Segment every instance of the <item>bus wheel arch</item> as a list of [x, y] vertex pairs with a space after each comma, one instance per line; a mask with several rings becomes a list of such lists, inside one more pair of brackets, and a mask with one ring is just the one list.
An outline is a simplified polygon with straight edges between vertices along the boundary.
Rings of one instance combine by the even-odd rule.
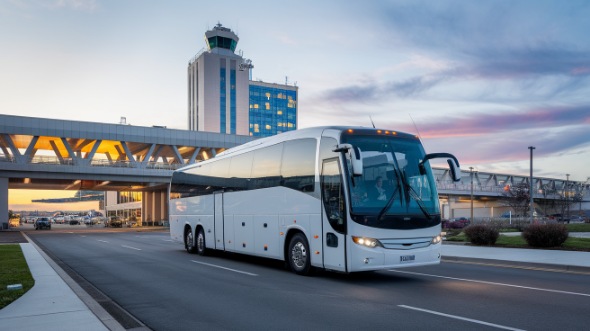
[[195, 246], [194, 237], [192, 229], [190, 225], [186, 224], [183, 231], [184, 235], [183, 235], [185, 247], [188, 253], [192, 253], [191, 254], [196, 252]]
[[299, 275], [309, 275], [312, 269], [311, 266], [311, 253], [308, 239], [303, 232], [297, 230], [295, 231], [290, 231], [287, 236], [285, 244], [285, 260], [290, 269], [295, 273]]

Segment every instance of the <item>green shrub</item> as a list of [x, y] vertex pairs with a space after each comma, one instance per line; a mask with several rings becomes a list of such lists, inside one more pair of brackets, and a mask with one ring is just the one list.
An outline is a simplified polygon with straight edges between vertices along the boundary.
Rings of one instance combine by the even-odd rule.
[[499, 236], [499, 232], [497, 227], [480, 224], [472, 225], [465, 228], [464, 231], [465, 234], [472, 244], [479, 245], [494, 245]]
[[536, 247], [544, 247], [542, 248], [560, 246], [568, 239], [568, 231], [565, 225], [561, 224], [532, 224], [524, 229], [522, 236], [527, 242], [529, 246]]

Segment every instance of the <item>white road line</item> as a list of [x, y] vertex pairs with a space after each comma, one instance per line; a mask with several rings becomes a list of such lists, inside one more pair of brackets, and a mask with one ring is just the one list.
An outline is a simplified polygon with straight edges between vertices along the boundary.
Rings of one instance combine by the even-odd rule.
[[105, 243], [110, 243], [108, 241], [102, 240], [97, 240], [97, 241]]
[[497, 328], [501, 329], [517, 331], [523, 331], [525, 330], [501, 325], [486, 322], [478, 320], [452, 315], [439, 312], [405, 305], [398, 305], [398, 307], [419, 311], [428, 313], [445, 317], [461, 320], [474, 323], [480, 324]]
[[387, 270], [392, 272], [409, 274], [440, 278], [477, 283], [492, 285], [511, 287], [525, 289], [540, 291], [556, 293], [574, 295], [581, 296], [590, 297], [590, 294], [574, 292], [557, 290], [531, 287], [502, 283], [493, 282], [477, 280], [459, 278], [428, 274], [406, 271], [392, 270]]
[[245, 274], [251, 276], [259, 276], [256, 274], [247, 272], [229, 268], [217, 265], [201, 262], [193, 260], [190, 261], [192, 262], [208, 266], [222, 269], [238, 273]]
[[136, 250], [140, 251], [143, 250], [138, 248], [125, 245], [120, 245], [123, 247]]

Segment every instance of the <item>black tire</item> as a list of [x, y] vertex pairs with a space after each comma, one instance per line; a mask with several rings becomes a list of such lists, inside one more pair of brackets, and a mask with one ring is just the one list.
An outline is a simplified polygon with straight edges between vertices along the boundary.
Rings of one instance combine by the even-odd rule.
[[185, 230], [184, 238], [185, 244], [185, 248], [187, 251], [187, 252], [192, 254], [196, 252], [195, 246], [194, 243], [194, 239], [192, 231], [193, 230], [189, 228]]
[[202, 228], [199, 228], [197, 232], [196, 240], [195, 244], [196, 248], [196, 253], [199, 255], [204, 256], [208, 253], [207, 252], [204, 232]]
[[311, 257], [309, 249], [309, 245], [307, 240], [305, 236], [301, 233], [297, 233], [290, 239], [287, 255], [288, 263], [291, 270], [295, 273], [299, 275], [310, 275], [311, 265], [310, 261]]

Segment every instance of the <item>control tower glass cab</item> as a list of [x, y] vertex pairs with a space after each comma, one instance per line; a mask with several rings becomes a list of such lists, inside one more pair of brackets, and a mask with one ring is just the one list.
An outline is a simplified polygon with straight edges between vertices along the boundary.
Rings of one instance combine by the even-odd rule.
[[223, 27], [219, 22], [212, 30], [206, 31], [205, 36], [205, 40], [209, 51], [216, 50], [226, 50], [230, 51], [234, 54], [239, 39], [237, 35], [232, 31], [228, 28]]

